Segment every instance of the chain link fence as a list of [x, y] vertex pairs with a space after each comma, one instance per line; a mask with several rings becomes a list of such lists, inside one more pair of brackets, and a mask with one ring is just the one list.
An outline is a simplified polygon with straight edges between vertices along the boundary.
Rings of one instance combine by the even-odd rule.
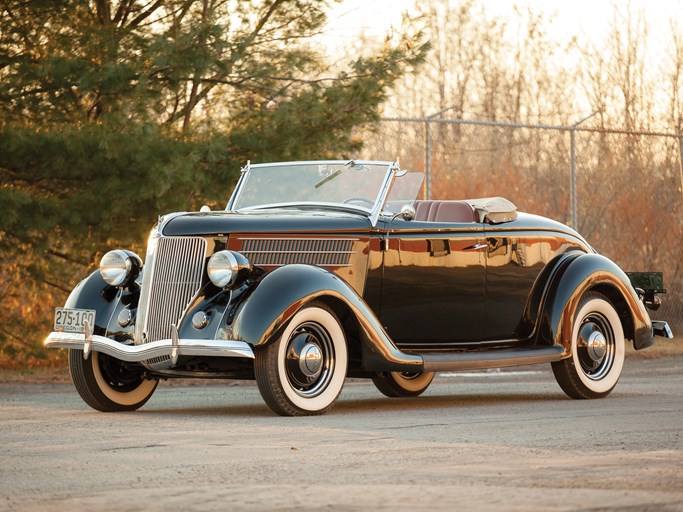
[[683, 332], [683, 269], [681, 251], [683, 236], [683, 136], [676, 134], [583, 128], [578, 123], [572, 126], [552, 126], [436, 118], [437, 114], [424, 118], [384, 118], [376, 131], [365, 135], [363, 158], [400, 159], [403, 168], [427, 171], [427, 178], [423, 193], [425, 198], [450, 199], [503, 196], [515, 203], [519, 210], [546, 216], [573, 226], [602, 254], [610, 258], [626, 271], [662, 271], [667, 292], [662, 307], [653, 317], [668, 320], [675, 332]]

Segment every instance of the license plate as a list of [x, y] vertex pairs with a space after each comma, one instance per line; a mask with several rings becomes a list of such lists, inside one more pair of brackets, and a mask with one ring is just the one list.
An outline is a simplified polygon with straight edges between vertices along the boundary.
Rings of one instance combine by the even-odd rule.
[[92, 330], [94, 327], [96, 310], [57, 308], [55, 310], [55, 315], [54, 330], [61, 332], [72, 332], [85, 333], [85, 321], [87, 321]]

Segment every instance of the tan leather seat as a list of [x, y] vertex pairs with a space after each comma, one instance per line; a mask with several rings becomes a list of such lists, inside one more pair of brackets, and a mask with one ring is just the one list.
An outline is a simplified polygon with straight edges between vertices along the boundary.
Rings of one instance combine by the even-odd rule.
[[415, 220], [419, 221], [438, 222], [477, 222], [477, 217], [474, 208], [469, 204], [463, 201], [457, 201], [421, 200], [415, 202], [414, 206], [416, 211], [416, 215]]

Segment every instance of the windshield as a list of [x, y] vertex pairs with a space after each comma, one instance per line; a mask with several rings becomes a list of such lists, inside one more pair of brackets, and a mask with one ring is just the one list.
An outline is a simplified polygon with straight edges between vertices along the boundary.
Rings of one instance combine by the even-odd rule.
[[418, 172], [402, 171], [397, 173], [396, 177], [392, 183], [391, 189], [388, 196], [383, 209], [385, 214], [394, 214], [400, 212], [403, 205], [413, 205], [421, 189], [424, 177], [424, 173]]
[[379, 213], [388, 195], [387, 212], [400, 211], [400, 207], [415, 200], [422, 182], [422, 174], [400, 171], [391, 162], [339, 161], [304, 162], [248, 165], [239, 182], [227, 209], [234, 210], [295, 206], [312, 206], [317, 205], [342, 207], [368, 213], [375, 212]]

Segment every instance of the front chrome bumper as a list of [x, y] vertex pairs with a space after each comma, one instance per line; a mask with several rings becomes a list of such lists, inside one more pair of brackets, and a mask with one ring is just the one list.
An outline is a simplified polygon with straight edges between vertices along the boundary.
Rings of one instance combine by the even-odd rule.
[[103, 336], [85, 333], [52, 332], [44, 341], [44, 347], [49, 348], [62, 348], [83, 350], [86, 360], [91, 351], [101, 352], [124, 361], [139, 362], [158, 357], [169, 356], [175, 366], [178, 356], [199, 356], [234, 357], [254, 359], [254, 355], [251, 345], [245, 342], [232, 340], [212, 340], [190, 339], [164, 339], [140, 345], [125, 345]]

